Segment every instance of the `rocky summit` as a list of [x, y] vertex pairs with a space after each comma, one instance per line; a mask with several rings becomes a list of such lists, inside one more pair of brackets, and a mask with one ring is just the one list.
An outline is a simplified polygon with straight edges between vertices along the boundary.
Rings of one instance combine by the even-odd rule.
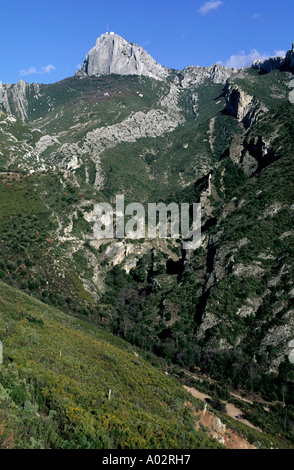
[[[0, 120], [0, 336], [3, 349], [3, 362], [0, 366], [0, 447], [59, 448], [186, 448], [294, 448], [294, 377], [293, 354], [294, 324], [294, 238], [293, 227], [294, 131], [293, 66], [294, 47], [282, 58], [274, 58], [243, 69], [231, 69], [218, 64], [208, 67], [190, 66], [178, 71], [157, 64], [145, 50], [115, 34], [102, 34], [76, 75], [52, 84], [6, 84], [1, 87]], [[116, 195], [124, 195], [125, 202], [150, 203], [202, 203], [201, 237], [197, 249], [183, 249], [184, 237], [151, 238], [102, 238], [97, 236], [97, 203], [116, 204]]]
[[162, 80], [168, 76], [168, 69], [159, 64], [141, 47], [127, 41], [119, 35], [112, 33], [105, 33], [97, 39], [95, 46], [88, 53], [81, 69], [77, 73], [78, 76], [86, 75], [91, 76], [107, 75], [111, 74], [128, 75], [143, 75], [157, 79]]

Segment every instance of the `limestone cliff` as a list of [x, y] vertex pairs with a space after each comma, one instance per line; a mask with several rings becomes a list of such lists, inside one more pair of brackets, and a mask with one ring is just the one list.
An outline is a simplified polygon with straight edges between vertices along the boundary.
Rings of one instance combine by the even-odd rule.
[[245, 127], [249, 127], [258, 120], [261, 115], [268, 111], [268, 108], [255, 97], [248, 94], [243, 91], [240, 87], [235, 84], [232, 84], [228, 82], [225, 89], [226, 107], [227, 112], [237, 118], [239, 121], [244, 123]]
[[106, 33], [98, 38], [94, 47], [88, 53], [82, 67], [77, 73], [78, 76], [89, 75], [87, 76], [116, 74], [123, 75], [143, 75], [162, 80], [168, 76], [168, 69], [159, 64], [141, 47], [127, 41], [119, 35], [112, 33], [110, 34]]

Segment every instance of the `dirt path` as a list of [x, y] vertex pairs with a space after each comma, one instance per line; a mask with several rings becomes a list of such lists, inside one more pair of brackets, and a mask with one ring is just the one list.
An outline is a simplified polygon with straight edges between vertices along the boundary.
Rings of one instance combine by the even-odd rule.
[[[230, 391], [230, 393], [231, 397], [252, 405], [253, 405], [255, 401], [259, 403], [264, 406], [264, 410], [268, 412], [270, 411], [270, 406], [274, 405], [280, 402], [268, 402], [258, 396], [247, 398], [243, 396], [242, 396], [238, 393]], [[199, 374], [194, 374], [182, 369], [183, 372], [187, 375], [202, 383], [205, 382], [213, 383], [218, 384], [218, 382], [217, 381], [212, 379], [213, 378], [205, 378]]]
[[[252, 405], [254, 404], [253, 400], [241, 396], [235, 393], [231, 392], [230, 393], [230, 394], [232, 397], [244, 402], [248, 403], [248, 404]], [[264, 410], [268, 412], [270, 411], [270, 409], [269, 407], [275, 403], [266, 402], [265, 400], [264, 400], [258, 397], [257, 396], [256, 401], [264, 406]]]
[[205, 401], [206, 397], [208, 399], [211, 399], [211, 397], [207, 394], [201, 392], [194, 388], [188, 387], [189, 386], [184, 386], [184, 388], [196, 398], [201, 400], [204, 401]]
[[249, 403], [247, 404], [253, 405], [253, 401], [243, 397], [235, 393], [231, 392], [230, 394], [232, 397], [244, 402]]
[[[245, 419], [238, 419], [237, 416], [243, 414], [243, 412], [233, 404], [223, 401], [221, 402], [225, 404], [226, 410], [226, 414], [232, 418], [240, 422], [241, 422], [247, 426], [260, 432], [263, 432], [258, 428], [256, 427], [247, 420]], [[207, 399], [213, 400], [212, 397], [207, 394], [201, 392], [194, 388], [185, 386], [183, 387], [196, 398], [201, 400], [204, 401]]]

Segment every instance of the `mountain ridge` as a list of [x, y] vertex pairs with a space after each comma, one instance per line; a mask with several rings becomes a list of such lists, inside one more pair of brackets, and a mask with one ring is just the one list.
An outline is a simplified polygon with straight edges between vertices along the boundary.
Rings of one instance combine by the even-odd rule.
[[[174, 69], [160, 64], [141, 46], [128, 41], [118, 34], [112, 33], [105, 33], [98, 37], [94, 46], [87, 54], [81, 68], [75, 72], [75, 75], [81, 78], [85, 76], [100, 76], [112, 74], [123, 75], [137, 75], [148, 76], [160, 80], [166, 79], [170, 74], [182, 72], [184, 75], [187, 70], [201, 73], [203, 71], [209, 73], [213, 68], [213, 72], [216, 76], [216, 83], [223, 83], [223, 74], [231, 75], [243, 69], [243, 68], [229, 68], [218, 62], [210, 66], [187, 65], [184, 69]], [[288, 69], [292, 69], [294, 65], [294, 42], [292, 47], [287, 53], [285, 57], [270, 57], [269, 59], [253, 61], [252, 65], [245, 68], [254, 68], [267, 73], [281, 67]], [[22, 86], [24, 82], [21, 78], [18, 83]], [[33, 85], [38, 86], [35, 82]]]

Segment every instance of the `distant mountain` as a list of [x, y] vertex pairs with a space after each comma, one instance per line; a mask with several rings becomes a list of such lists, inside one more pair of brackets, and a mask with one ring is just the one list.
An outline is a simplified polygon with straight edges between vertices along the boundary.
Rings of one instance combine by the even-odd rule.
[[106, 33], [98, 38], [95, 45], [87, 55], [81, 69], [76, 73], [79, 77], [85, 74], [89, 76], [114, 74], [125, 75], [142, 75], [161, 80], [166, 78], [169, 74], [169, 70], [159, 64], [141, 47], [127, 41], [119, 35], [112, 33]]

